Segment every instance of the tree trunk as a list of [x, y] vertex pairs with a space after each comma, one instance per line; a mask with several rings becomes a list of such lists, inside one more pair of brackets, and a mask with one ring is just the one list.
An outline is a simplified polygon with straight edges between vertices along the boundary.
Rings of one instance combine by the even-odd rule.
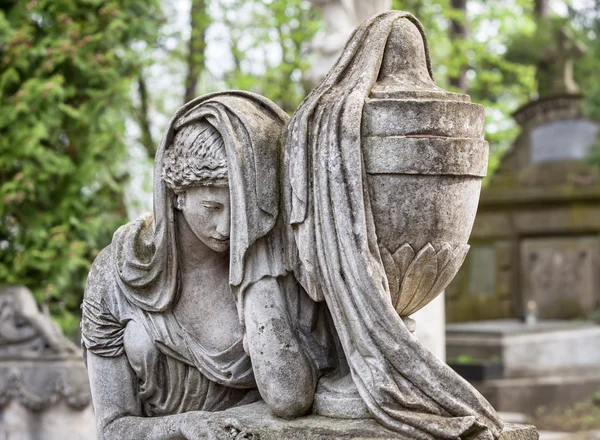
[[187, 102], [196, 97], [198, 80], [205, 67], [206, 31], [210, 23], [210, 18], [207, 11], [206, 0], [192, 0], [190, 17], [191, 31], [188, 47], [187, 68], [188, 68], [185, 83], [185, 87], [184, 102]]
[[534, 6], [534, 10], [536, 18], [541, 19], [547, 18], [549, 14], [549, 1], [547, 0], [533, 0], [535, 1]]
[[146, 82], [142, 72], [139, 77], [138, 82], [138, 90], [140, 102], [140, 107], [138, 111], [138, 121], [141, 132], [141, 137], [140, 141], [146, 150], [149, 157], [154, 158], [157, 147], [154, 141], [150, 127], [148, 94]]
[[[451, 0], [451, 6], [455, 13], [459, 15], [461, 19], [452, 19], [450, 29], [450, 38], [453, 43], [461, 42], [466, 40], [468, 34], [468, 30], [466, 24], [467, 0]], [[449, 81], [451, 85], [460, 89], [465, 92], [467, 92], [467, 84], [466, 71], [467, 65], [462, 65], [458, 76], [451, 77]]]

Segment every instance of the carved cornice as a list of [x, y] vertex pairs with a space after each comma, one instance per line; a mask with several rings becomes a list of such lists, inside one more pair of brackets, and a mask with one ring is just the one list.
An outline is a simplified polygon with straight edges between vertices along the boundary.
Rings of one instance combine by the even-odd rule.
[[580, 118], [584, 116], [579, 106], [582, 99], [582, 95], [576, 94], [571, 95], [561, 95], [545, 97], [529, 103], [523, 106], [516, 111], [512, 115], [519, 125], [523, 127], [531, 127], [559, 119], [567, 119]]
[[19, 366], [0, 366], [0, 408], [14, 399], [26, 408], [33, 411], [41, 411], [62, 401], [72, 408], [78, 410], [83, 410], [90, 404], [91, 398], [87, 381], [87, 375], [83, 365], [66, 366], [61, 363], [55, 365], [44, 365], [23, 367]]

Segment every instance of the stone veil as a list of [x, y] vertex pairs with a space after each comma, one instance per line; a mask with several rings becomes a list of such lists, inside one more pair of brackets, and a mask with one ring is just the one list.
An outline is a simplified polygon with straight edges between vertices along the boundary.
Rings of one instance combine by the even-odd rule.
[[[229, 91], [205, 95], [191, 101], [179, 109], [172, 119], [159, 147], [155, 160], [154, 187], [154, 213], [151, 231], [146, 228], [135, 228], [130, 225], [120, 228], [115, 234], [113, 246], [116, 250], [113, 262], [118, 274], [117, 281], [122, 292], [130, 302], [149, 312], [163, 312], [173, 305], [178, 296], [178, 263], [175, 243], [174, 200], [161, 175], [165, 155], [176, 130], [187, 124], [203, 119], [215, 126], [224, 138], [227, 151], [232, 204], [237, 209], [232, 219], [232, 230], [230, 260], [230, 283], [232, 287], [241, 286], [244, 280], [248, 281], [245, 268], [255, 269], [259, 266], [275, 272], [255, 276], [282, 275], [282, 264], [266, 266], [247, 264], [248, 250], [273, 229], [279, 214], [279, 162], [281, 158], [280, 138], [282, 129], [289, 119], [288, 115], [266, 98], [249, 92]], [[251, 254], [256, 258], [257, 252]]]
[[391, 11], [373, 17], [357, 28], [339, 59], [324, 81], [306, 98], [289, 123], [284, 173], [284, 188], [291, 232], [296, 248], [291, 250], [290, 256], [298, 279], [312, 298], [327, 303], [354, 381], [362, 398], [377, 421], [388, 428], [416, 439], [495, 439], [501, 435], [502, 422], [490, 404], [468, 383], [424, 348], [408, 329], [391, 304], [389, 286], [378, 245], [361, 148], [361, 120], [364, 103], [378, 78], [389, 35], [398, 20], [407, 19], [417, 26], [424, 41], [429, 74], [432, 78], [425, 34], [421, 25], [410, 13]]
[[[203, 120], [214, 126], [225, 140], [231, 201], [236, 210], [231, 222], [231, 243], [229, 267], [229, 283], [235, 298], [241, 299], [246, 287], [265, 277], [280, 277], [286, 273], [281, 247], [273, 231], [279, 216], [280, 184], [279, 165], [282, 155], [282, 130], [290, 117], [269, 100], [253, 93], [237, 91], [202, 96], [187, 103], [173, 116], [156, 155], [154, 179], [154, 212], [119, 228], [114, 235], [112, 244], [101, 255], [96, 263], [98, 269], [92, 272], [101, 274], [108, 281], [88, 283], [83, 304], [82, 333], [83, 349], [104, 357], [115, 357], [124, 353], [125, 324], [130, 318], [117, 319], [109, 313], [106, 304], [119, 304], [118, 308], [135, 309], [135, 319], [142, 322], [157, 345], [171, 357], [196, 368], [208, 379], [221, 385], [247, 389], [256, 387], [251, 361], [244, 349], [242, 339], [228, 352], [214, 354], [204, 349], [183, 331], [177, 330], [171, 310], [178, 299], [180, 275], [176, 238], [177, 230], [174, 209], [174, 192], [168, 188], [162, 177], [165, 156], [176, 131], [188, 124]], [[178, 406], [166, 399], [160, 406], [165, 414], [179, 412], [187, 406]], [[238, 313], [243, 324], [243, 301], [239, 300]], [[165, 388], [164, 393], [181, 394], [181, 390]], [[173, 366], [172, 379], [181, 376]]]

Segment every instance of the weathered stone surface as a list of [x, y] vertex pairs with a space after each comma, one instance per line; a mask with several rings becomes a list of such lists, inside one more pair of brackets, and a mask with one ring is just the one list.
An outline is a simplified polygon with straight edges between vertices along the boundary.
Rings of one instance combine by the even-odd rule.
[[[313, 415], [290, 421], [274, 417], [270, 413], [267, 406], [261, 403], [257, 403], [243, 408], [236, 408], [217, 414], [212, 415], [209, 424], [214, 427], [214, 432], [230, 433], [253, 440], [311, 440], [342, 439], [365, 440], [372, 439], [405, 440], [415, 440], [410, 436], [400, 435], [384, 428], [372, 419], [343, 420]], [[539, 438], [536, 428], [531, 426], [511, 424], [507, 423], [498, 440], [535, 440]]]
[[535, 440], [539, 439], [539, 435], [535, 427], [531, 426], [518, 425], [512, 424], [506, 424], [503, 432], [501, 436], [500, 435], [500, 440]]
[[[442, 91], [433, 81], [424, 28], [411, 14], [394, 11], [375, 16], [358, 27], [330, 74], [302, 104], [291, 119], [268, 99], [244, 91], [216, 93], [190, 101], [174, 115], [155, 159], [154, 212], [122, 227], [92, 265], [83, 304], [82, 336], [101, 439], [108, 438], [246, 438], [347, 438], [498, 439], [503, 428], [499, 415], [479, 393], [419, 343], [409, 328], [409, 315], [423, 308], [442, 292], [465, 258], [487, 156], [487, 145], [483, 139], [484, 107], [470, 103], [470, 97]], [[369, 172], [363, 169], [364, 150], [381, 146], [368, 141], [374, 134], [382, 138], [387, 151], [375, 151]], [[396, 167], [381, 174], [382, 154], [388, 154]], [[311, 410], [338, 418], [302, 417]], [[370, 414], [373, 420], [353, 421]], [[406, 135], [420, 139], [405, 142]]]

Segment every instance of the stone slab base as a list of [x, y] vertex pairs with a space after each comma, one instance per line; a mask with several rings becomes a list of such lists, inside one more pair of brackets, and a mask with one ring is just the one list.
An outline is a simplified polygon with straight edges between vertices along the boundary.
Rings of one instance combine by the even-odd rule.
[[541, 321], [533, 325], [528, 325], [516, 320], [492, 320], [486, 321], [448, 324], [446, 328], [446, 340], [447, 356], [448, 360], [466, 355], [472, 357], [474, 361], [494, 358], [503, 364], [504, 370], [503, 378], [538, 377], [553, 375], [562, 375], [571, 373], [575, 370], [597, 370], [600, 365], [600, 326], [589, 322], [559, 321]]
[[473, 384], [498, 411], [505, 411], [520, 412], [531, 414], [540, 406], [551, 409], [569, 406], [593, 398], [595, 394], [600, 388], [600, 370], [592, 372], [535, 378], [502, 379], [479, 382]]
[[[255, 404], [236, 408], [219, 413], [213, 413], [210, 424], [216, 431], [220, 431], [229, 436], [223, 438], [241, 438], [255, 440], [315, 440], [338, 439], [371, 440], [372, 439], [415, 440], [393, 432], [384, 428], [372, 419], [335, 419], [322, 416], [312, 415], [289, 421], [272, 415], [266, 404], [260, 402]], [[499, 440], [538, 440], [539, 436], [534, 426], [506, 424], [505, 430]]]

